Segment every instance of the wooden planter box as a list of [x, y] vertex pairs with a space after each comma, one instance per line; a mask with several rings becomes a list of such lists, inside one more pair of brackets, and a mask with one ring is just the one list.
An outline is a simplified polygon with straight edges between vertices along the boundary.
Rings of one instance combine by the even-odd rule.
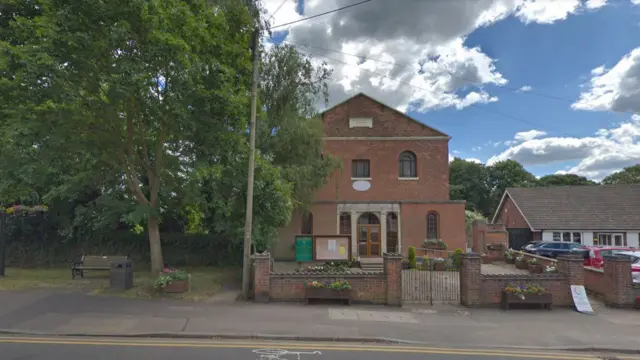
[[529, 266], [527, 261], [519, 261], [516, 259], [514, 263], [516, 268], [519, 269], [528, 269]]
[[305, 287], [305, 299], [308, 305], [310, 299], [333, 300], [341, 300], [349, 304], [351, 300], [351, 289], [343, 290], [339, 290], [328, 288], [321, 288]]
[[482, 256], [482, 263], [485, 264], [490, 264], [491, 262], [491, 258], [488, 256]]
[[436, 244], [425, 244], [424, 247], [425, 249], [440, 250], [446, 250], [446, 245]]
[[495, 251], [500, 251], [504, 250], [504, 246], [501, 244], [488, 244], [487, 247], [488, 250]]
[[544, 308], [551, 310], [552, 306], [552, 294], [547, 293], [540, 295], [525, 295], [524, 299], [510, 293], [503, 292], [501, 298], [501, 305], [502, 309], [507, 310], [509, 309], [510, 305], [517, 304], [528, 304], [539, 305]]
[[446, 264], [443, 262], [433, 262], [433, 269], [436, 271], [446, 271]]
[[539, 274], [543, 273], [543, 268], [541, 264], [534, 264], [536, 265], [529, 264], [528, 267], [530, 273], [533, 274]]
[[189, 291], [189, 281], [188, 279], [186, 280], [174, 280], [170, 283], [165, 286], [162, 290], [165, 293], [184, 293]]

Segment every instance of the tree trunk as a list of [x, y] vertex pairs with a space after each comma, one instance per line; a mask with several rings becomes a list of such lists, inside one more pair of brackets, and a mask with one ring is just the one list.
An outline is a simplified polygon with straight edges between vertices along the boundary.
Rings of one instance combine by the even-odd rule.
[[153, 214], [149, 214], [147, 218], [148, 224], [148, 228], [150, 247], [151, 269], [152, 274], [156, 274], [162, 271], [164, 265], [162, 253], [158, 220]]

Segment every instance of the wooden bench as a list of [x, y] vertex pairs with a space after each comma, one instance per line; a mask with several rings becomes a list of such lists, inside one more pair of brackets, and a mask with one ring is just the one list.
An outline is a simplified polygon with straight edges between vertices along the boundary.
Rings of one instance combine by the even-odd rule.
[[90, 256], [82, 255], [79, 259], [73, 262], [72, 269], [72, 279], [75, 279], [75, 276], [80, 275], [83, 279], [85, 270], [100, 271], [106, 271], [110, 270], [110, 264], [113, 262], [127, 260], [127, 256]]

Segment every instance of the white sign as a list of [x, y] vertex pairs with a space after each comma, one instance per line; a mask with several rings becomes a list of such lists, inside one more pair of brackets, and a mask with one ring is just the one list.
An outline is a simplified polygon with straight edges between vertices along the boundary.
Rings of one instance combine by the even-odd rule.
[[354, 190], [359, 191], [366, 191], [370, 189], [371, 185], [369, 181], [360, 180], [359, 181], [355, 181], [352, 185]]
[[336, 240], [328, 240], [328, 251], [331, 252], [335, 252], [336, 250]]
[[577, 311], [582, 313], [589, 314], [595, 314], [591, 306], [585, 289], [583, 285], [571, 285], [571, 291], [573, 300]]

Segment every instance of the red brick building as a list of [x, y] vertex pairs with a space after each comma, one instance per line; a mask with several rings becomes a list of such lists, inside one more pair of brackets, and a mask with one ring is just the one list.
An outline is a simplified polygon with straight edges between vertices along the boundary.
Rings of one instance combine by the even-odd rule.
[[446, 242], [450, 250], [458, 248], [466, 249], [464, 201], [451, 201], [449, 195], [448, 143], [449, 136], [371, 98], [361, 93], [321, 113], [325, 134], [323, 151], [337, 157], [342, 161], [342, 167], [329, 176], [324, 187], [319, 189], [306, 214], [298, 211], [293, 214], [291, 223], [280, 231], [280, 240], [273, 250], [275, 259], [295, 259], [294, 238], [297, 234], [331, 235], [340, 234], [351, 234], [351, 255], [358, 257], [381, 257], [384, 252], [400, 252], [406, 256], [409, 245], [421, 248], [426, 238], [441, 239]]

